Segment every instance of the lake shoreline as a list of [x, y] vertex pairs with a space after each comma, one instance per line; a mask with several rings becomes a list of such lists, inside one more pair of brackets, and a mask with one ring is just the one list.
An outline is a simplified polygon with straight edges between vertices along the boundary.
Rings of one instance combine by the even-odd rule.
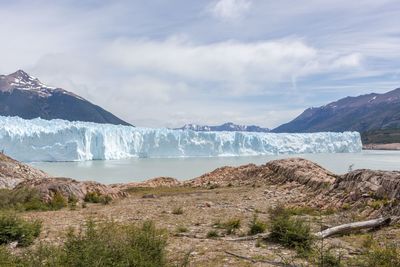
[[390, 143], [386, 144], [367, 144], [363, 145], [363, 150], [389, 150], [396, 151], [400, 150], [400, 143]]

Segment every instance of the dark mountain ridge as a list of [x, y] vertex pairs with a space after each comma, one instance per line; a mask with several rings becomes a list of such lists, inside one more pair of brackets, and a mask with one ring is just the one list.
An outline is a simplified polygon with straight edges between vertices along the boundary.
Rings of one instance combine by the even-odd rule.
[[373, 131], [383, 131], [391, 129], [400, 129], [400, 88], [381, 94], [374, 93], [353, 97], [347, 97], [320, 107], [307, 109], [295, 119], [272, 130], [274, 132], [307, 132], [330, 131], [336, 132], [349, 131], [357, 131], [363, 134]]
[[46, 120], [55, 119], [62, 119], [70, 121], [82, 121], [100, 123], [104, 123], [120, 125], [131, 125], [111, 113], [96, 105], [95, 105], [79, 96], [60, 88], [56, 88], [45, 85], [36, 78], [32, 77], [22, 70], [18, 71], [9, 75], [0, 75], [0, 116], [18, 116], [25, 119], [41, 118]]

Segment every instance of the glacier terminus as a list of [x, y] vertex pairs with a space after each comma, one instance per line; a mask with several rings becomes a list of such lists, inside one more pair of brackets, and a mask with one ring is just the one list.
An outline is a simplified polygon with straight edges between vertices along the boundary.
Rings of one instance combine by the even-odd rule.
[[175, 130], [163, 128], [143, 128], [128, 126], [82, 122], [72, 122], [58, 119], [52, 120], [35, 119], [27, 120], [17, 117], [6, 117], [0, 116], [0, 150], [18, 160], [27, 162], [38, 161], [76, 161], [121, 159], [135, 157], [204, 157], [237, 156], [271, 155], [309, 153], [337, 153], [360, 152], [362, 148], [361, 138], [359, 132], [349, 132], [337, 133], [331, 132], [309, 133], [282, 133], [232, 132], [198, 132], [190, 130]]

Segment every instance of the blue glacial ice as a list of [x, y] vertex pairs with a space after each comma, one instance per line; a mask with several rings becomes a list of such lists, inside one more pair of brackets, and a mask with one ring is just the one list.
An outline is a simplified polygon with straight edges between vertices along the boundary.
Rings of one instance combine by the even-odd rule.
[[73, 122], [62, 120], [45, 120], [41, 119], [25, 120], [18, 117], [0, 117], [0, 149], [15, 159], [22, 161], [75, 161], [120, 159], [134, 157], [208, 157], [231, 156], [270, 155], [284, 154], [360, 152], [362, 147], [360, 135], [358, 132], [350, 132], [336, 133], [328, 132], [297, 134], [256, 133], [244, 132], [197, 132], [189, 130], [174, 130], [162, 128], [157, 129], [92, 123], [88, 122]]

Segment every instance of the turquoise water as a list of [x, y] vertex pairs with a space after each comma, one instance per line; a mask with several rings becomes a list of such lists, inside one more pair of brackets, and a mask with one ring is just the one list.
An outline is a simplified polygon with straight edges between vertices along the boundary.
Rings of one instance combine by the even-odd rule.
[[174, 177], [181, 180], [190, 179], [223, 166], [237, 166], [250, 163], [259, 164], [263, 164], [271, 160], [292, 157], [302, 157], [313, 161], [333, 172], [340, 174], [347, 172], [350, 166], [354, 169], [367, 168], [371, 169], [394, 170], [400, 170], [400, 151], [364, 151], [360, 153], [315, 154], [288, 155], [270, 156], [238, 157], [192, 158], [136, 158], [120, 160], [89, 161], [79, 162], [46, 162], [30, 163], [30, 165], [43, 170], [55, 176], [66, 177], [70, 177], [79, 180], [92, 180], [107, 184], [138, 181], [142, 181], [153, 177], [166, 176]]

